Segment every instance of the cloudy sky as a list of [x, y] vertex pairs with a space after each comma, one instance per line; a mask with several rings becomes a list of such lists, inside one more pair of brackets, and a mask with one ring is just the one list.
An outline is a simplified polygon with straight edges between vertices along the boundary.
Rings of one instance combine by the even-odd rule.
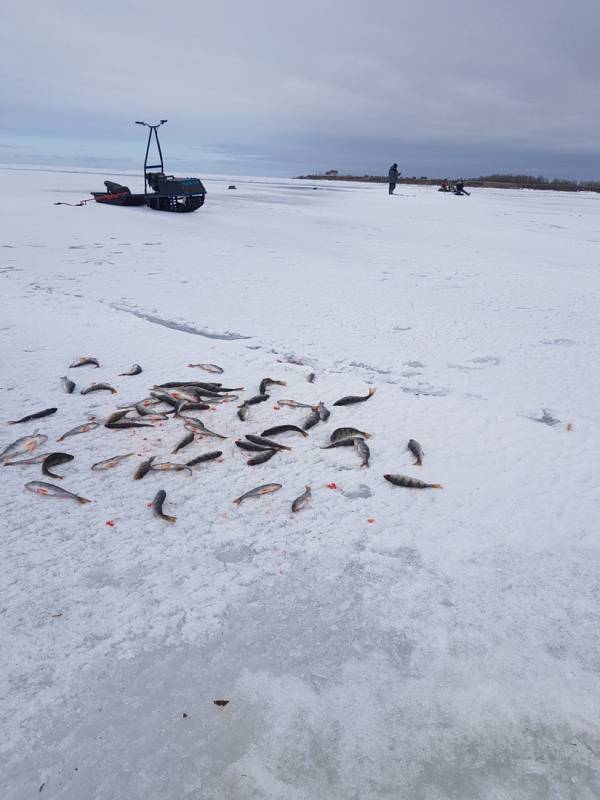
[[600, 179], [600, 107], [597, 100], [600, 71], [600, 0], [293, 0], [101, 0], [3, 0], [0, 33], [0, 74], [3, 89], [0, 122], [0, 162], [88, 165], [136, 168], [143, 157], [143, 133], [132, 120], [169, 118], [163, 137], [167, 166], [202, 171], [286, 176], [333, 167], [345, 172], [382, 174], [396, 160], [405, 175], [472, 175], [501, 171]]

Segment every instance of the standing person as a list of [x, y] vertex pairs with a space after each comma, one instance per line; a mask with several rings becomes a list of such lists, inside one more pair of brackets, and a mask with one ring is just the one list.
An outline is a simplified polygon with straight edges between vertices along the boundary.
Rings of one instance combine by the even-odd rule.
[[390, 195], [393, 194], [400, 174], [398, 170], [398, 166], [395, 162], [389, 169], [388, 175], [389, 185], [388, 190]]

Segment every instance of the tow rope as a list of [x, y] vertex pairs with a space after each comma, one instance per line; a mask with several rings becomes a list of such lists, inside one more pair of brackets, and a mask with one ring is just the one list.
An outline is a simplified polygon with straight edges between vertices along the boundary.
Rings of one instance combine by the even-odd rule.
[[96, 198], [91, 198], [82, 200], [78, 203], [59, 202], [55, 202], [54, 205], [58, 206], [59, 205], [64, 205], [74, 207], [83, 206], [88, 203], [93, 201]]

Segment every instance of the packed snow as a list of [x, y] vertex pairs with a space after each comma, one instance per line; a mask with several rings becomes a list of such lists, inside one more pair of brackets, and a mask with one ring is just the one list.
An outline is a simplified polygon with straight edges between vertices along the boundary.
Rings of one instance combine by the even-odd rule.
[[[56, 469], [63, 481], [43, 477], [39, 464], [2, 467], [1, 569], [1, 796], [6, 800], [166, 800], [416, 800], [597, 799], [600, 795], [600, 561], [596, 516], [600, 501], [599, 195], [481, 189], [459, 199], [426, 187], [399, 186], [392, 198], [383, 185], [208, 177], [205, 207], [183, 215], [94, 204], [70, 208], [108, 177], [138, 189], [138, 177], [2, 168], [0, 448], [36, 430], [49, 438], [36, 452], [62, 450], [76, 457]], [[218, 381], [240, 390], [240, 400], [192, 414], [228, 439], [200, 439], [175, 456], [169, 455], [185, 430], [176, 418], [134, 430], [97, 429], [55, 443], [59, 436], [93, 416], [101, 423], [116, 406], [144, 399], [154, 384], [184, 380]], [[233, 440], [278, 424], [303, 425], [308, 410], [277, 406], [278, 398], [325, 404], [333, 414], [308, 432], [276, 437], [292, 448], [253, 468]], [[133, 469], [147, 456], [182, 462], [218, 447], [224, 455], [187, 473], [153, 472], [133, 482]], [[370, 467], [362, 467], [354, 448], [320, 449], [341, 425], [369, 431]], [[29, 493], [24, 484], [44, 479], [94, 501], [86, 505]], [[235, 406], [255, 394], [263, 377], [285, 380], [241, 422]], [[445, 486], [441, 491], [394, 487], [382, 477], [398, 472]], [[232, 500], [255, 486], [276, 481], [283, 489], [236, 506]], [[178, 518], [173, 526], [155, 518], [149, 505], [160, 488], [166, 490], [165, 512]], [[130, 451], [137, 454], [110, 471], [91, 471], [92, 463]], [[5, 423], [50, 406], [59, 408], [52, 416], [9, 427]], [[363, 404], [333, 407], [340, 396], [365, 395], [370, 386], [378, 391]], [[79, 394], [91, 381], [108, 381], [119, 393]], [[313, 495], [306, 509], [292, 514], [291, 502], [310, 484]], [[423, 444], [425, 464], [418, 468], [406, 446], [411, 437]], [[222, 377], [186, 366], [201, 361], [222, 366]], [[68, 367], [79, 356], [94, 356], [102, 366]], [[59, 382], [65, 374], [78, 385], [66, 395]], [[135, 362], [143, 367], [141, 375], [118, 377]]]

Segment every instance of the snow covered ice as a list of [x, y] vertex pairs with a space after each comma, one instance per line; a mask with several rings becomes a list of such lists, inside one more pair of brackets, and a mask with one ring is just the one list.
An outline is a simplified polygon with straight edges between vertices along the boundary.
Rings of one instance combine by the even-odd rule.
[[[0, 447], [36, 430], [50, 437], [43, 450], [63, 449], [76, 457], [59, 468], [62, 487], [95, 501], [85, 506], [30, 494], [23, 484], [42, 479], [39, 465], [1, 467], [1, 795], [3, 799], [118, 800], [399, 800], [597, 799], [600, 795], [600, 559], [596, 518], [599, 498], [599, 195], [476, 189], [470, 198], [439, 195], [434, 188], [401, 186], [390, 199], [385, 186], [209, 178], [207, 204], [194, 215], [163, 214], [144, 209], [53, 206], [54, 201], [76, 202], [101, 184], [101, 174], [2, 169]], [[60, 435], [95, 414], [101, 420], [118, 405], [144, 398], [152, 384], [170, 380], [221, 380], [250, 398], [264, 376], [286, 380], [240, 422], [233, 402], [196, 415], [229, 439], [198, 441], [170, 460], [186, 460], [218, 446], [224, 457], [184, 473], [153, 473], [133, 482], [134, 465], [153, 452], [166, 459], [183, 432], [173, 420], [133, 432], [96, 429], [55, 444]], [[275, 407], [278, 397], [328, 405], [333, 415], [262, 466], [248, 467], [233, 439], [282, 423], [302, 424], [307, 410]], [[363, 470], [352, 448], [319, 450], [334, 429], [347, 424], [369, 432], [371, 467]], [[444, 485], [443, 491], [413, 491], [392, 486], [381, 476], [399, 472]], [[231, 500], [256, 485], [281, 482], [281, 491], [234, 506]], [[165, 513], [178, 517], [174, 526], [156, 520], [148, 506], [159, 489], [166, 489]], [[91, 464], [133, 450], [138, 456], [106, 472], [93, 472]], [[51, 417], [8, 428], [4, 423], [49, 406], [59, 407]], [[332, 408], [344, 394], [365, 394], [371, 385], [378, 391], [367, 403]], [[406, 446], [411, 437], [423, 444], [425, 465], [416, 468]], [[310, 504], [296, 515], [289, 508], [308, 483], [313, 487]], [[119, 393], [78, 394], [91, 381], [109, 382]], [[189, 362], [220, 364], [223, 377], [186, 367]], [[67, 368], [77, 356], [95, 356], [102, 367]], [[73, 395], [62, 393], [60, 376], [77, 382]], [[142, 375], [117, 377], [138, 362]]]

